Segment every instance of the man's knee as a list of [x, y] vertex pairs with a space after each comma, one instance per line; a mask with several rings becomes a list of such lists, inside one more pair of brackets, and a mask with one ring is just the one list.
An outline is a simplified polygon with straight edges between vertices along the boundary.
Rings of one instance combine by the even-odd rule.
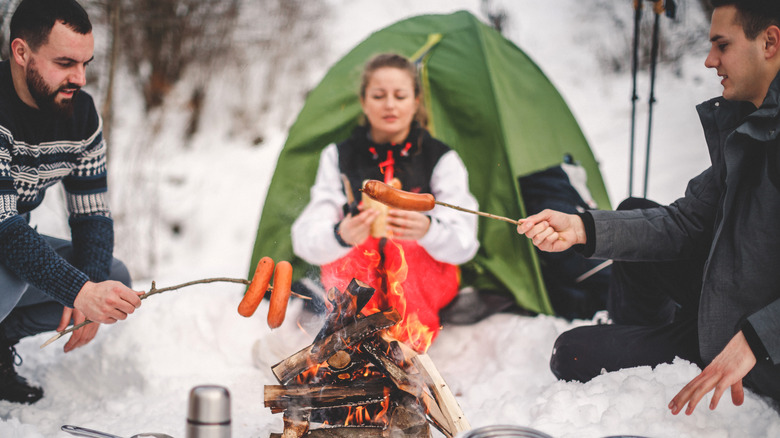
[[563, 333], [558, 337], [554, 345], [550, 361], [550, 368], [555, 377], [561, 380], [586, 382], [597, 376], [600, 372], [600, 368], [596, 367], [589, 355], [592, 351], [594, 346], [591, 341], [592, 337], [589, 334], [591, 327], [579, 327]]

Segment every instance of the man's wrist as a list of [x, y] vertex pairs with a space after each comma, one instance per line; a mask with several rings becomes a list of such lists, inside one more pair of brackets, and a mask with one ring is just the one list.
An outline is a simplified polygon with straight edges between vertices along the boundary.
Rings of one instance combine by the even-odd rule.
[[577, 242], [580, 246], [576, 248], [578, 252], [582, 253], [583, 256], [590, 257], [595, 251], [595, 222], [593, 217], [587, 210], [586, 212], [576, 214], [582, 222], [582, 228], [577, 231]]

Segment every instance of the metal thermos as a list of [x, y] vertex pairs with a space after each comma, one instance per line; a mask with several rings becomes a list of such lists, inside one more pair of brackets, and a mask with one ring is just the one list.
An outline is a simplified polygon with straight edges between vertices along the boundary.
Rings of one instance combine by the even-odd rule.
[[213, 385], [195, 386], [190, 392], [186, 431], [186, 438], [231, 438], [230, 394], [225, 387]]

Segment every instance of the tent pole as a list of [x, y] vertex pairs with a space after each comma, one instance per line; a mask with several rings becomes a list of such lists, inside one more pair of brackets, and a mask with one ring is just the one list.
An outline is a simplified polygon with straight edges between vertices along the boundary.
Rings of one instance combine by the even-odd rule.
[[634, 162], [635, 140], [635, 125], [636, 103], [638, 99], [637, 92], [638, 49], [640, 33], [640, 24], [642, 12], [642, 0], [634, 0], [634, 7], [635, 11], [634, 18], [634, 35], [632, 61], [632, 79], [631, 118], [629, 160], [628, 197], [631, 197], [633, 193], [633, 174]]
[[660, 16], [663, 11], [663, 2], [659, 0], [655, 4], [655, 12], [654, 25], [652, 37], [651, 56], [650, 96], [648, 102], [648, 126], [644, 176], [643, 197], [647, 198], [648, 186], [649, 168], [651, 141], [653, 106], [655, 102], [654, 92], [656, 71], [658, 52], [659, 38]]

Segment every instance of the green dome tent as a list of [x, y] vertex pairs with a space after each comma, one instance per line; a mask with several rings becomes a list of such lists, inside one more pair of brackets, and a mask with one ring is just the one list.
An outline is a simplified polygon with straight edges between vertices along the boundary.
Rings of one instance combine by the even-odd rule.
[[[609, 201], [596, 161], [577, 123], [563, 99], [535, 63], [514, 44], [467, 12], [461, 11], [448, 15], [425, 15], [406, 19], [374, 33], [335, 64], [308, 97], [289, 134], [279, 158], [264, 205], [250, 266], [250, 277], [258, 260], [263, 256], [292, 261], [296, 280], [306, 275], [317, 276], [317, 270], [294, 256], [290, 236], [291, 225], [309, 201], [309, 189], [313, 185], [321, 151], [329, 144], [347, 138], [362, 113], [357, 94], [363, 65], [375, 54], [394, 51], [419, 63], [431, 133], [458, 152], [469, 170], [471, 191], [479, 202], [480, 210], [517, 219], [525, 215], [517, 178], [561, 163], [564, 154], [569, 153], [587, 170], [589, 189], [601, 208], [608, 208]], [[538, 313], [553, 313], [542, 279], [538, 260], [530, 240], [517, 234], [513, 224], [479, 217], [480, 249], [476, 257], [463, 267], [463, 284], [485, 289], [501, 290], [513, 295], [520, 306]]]

